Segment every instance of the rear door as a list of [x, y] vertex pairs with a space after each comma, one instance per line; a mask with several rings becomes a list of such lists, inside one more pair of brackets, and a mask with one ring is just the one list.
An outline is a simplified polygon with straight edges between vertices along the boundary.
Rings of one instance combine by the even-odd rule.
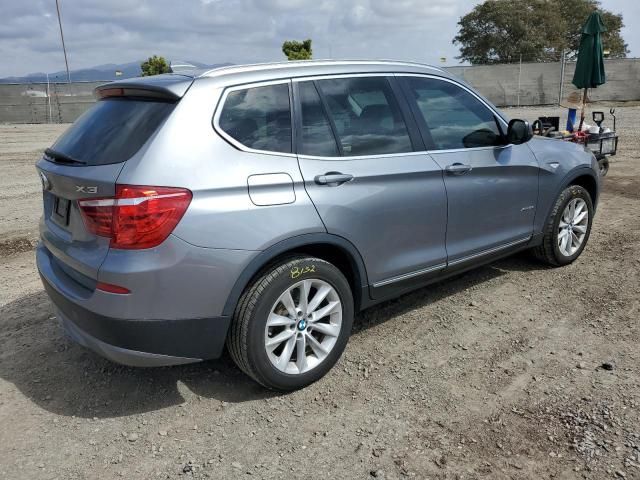
[[42, 243], [57, 261], [57, 266], [80, 282], [90, 288], [109, 249], [109, 238], [93, 235], [85, 225], [78, 206], [79, 199], [111, 197], [115, 194], [116, 181], [125, 161], [133, 156], [152, 135], [170, 114], [176, 102], [166, 99], [121, 96], [124, 90], [116, 88], [117, 97], [107, 96], [99, 101], [76, 121], [55, 143], [36, 164], [43, 186], [44, 211], [40, 226]]
[[531, 238], [538, 194], [538, 163], [528, 145], [505, 145], [503, 133], [504, 122], [479, 98], [455, 82], [436, 77], [414, 76], [400, 76], [400, 80], [419, 124], [430, 154], [443, 170], [448, 199], [448, 220], [446, 244], [449, 264], [453, 265], [526, 242]]
[[422, 149], [421, 141], [408, 111], [399, 97], [392, 76], [344, 76], [311, 80], [293, 80], [298, 115], [297, 132], [298, 157], [306, 188], [329, 233], [344, 237], [356, 247], [363, 257], [374, 296], [383, 295], [390, 289], [402, 289], [405, 281], [415, 281], [416, 277], [438, 273], [445, 265], [446, 196], [440, 167]]

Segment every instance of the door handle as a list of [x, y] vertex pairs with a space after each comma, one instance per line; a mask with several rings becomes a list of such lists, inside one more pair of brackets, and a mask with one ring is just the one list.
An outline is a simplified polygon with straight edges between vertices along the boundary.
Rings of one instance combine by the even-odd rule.
[[453, 175], [461, 175], [466, 173], [472, 170], [472, 169], [471, 165], [469, 165], [458, 163], [454, 163], [454, 164], [446, 166], [445, 169], [446, 173]]
[[315, 183], [320, 185], [337, 186], [349, 181], [350, 181], [354, 178], [353, 175], [347, 174], [343, 174], [339, 172], [328, 172], [323, 175], [317, 175], [314, 179]]

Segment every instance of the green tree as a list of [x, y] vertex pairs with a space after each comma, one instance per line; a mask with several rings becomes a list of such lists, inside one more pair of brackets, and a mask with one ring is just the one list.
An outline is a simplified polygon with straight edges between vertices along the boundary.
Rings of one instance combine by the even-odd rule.
[[142, 76], [149, 76], [172, 72], [171, 68], [164, 57], [155, 55], [151, 56], [145, 61], [141, 63]]
[[294, 40], [289, 40], [284, 42], [282, 46], [282, 50], [285, 55], [290, 60], [308, 60], [312, 59], [312, 39], [307, 39], [301, 42]]
[[473, 64], [483, 64], [517, 62], [522, 55], [522, 61], [556, 61], [560, 59], [564, 49], [571, 56], [575, 55], [579, 45], [581, 28], [591, 11], [599, 9], [608, 31], [603, 35], [604, 49], [610, 51], [609, 58], [624, 58], [629, 51], [621, 35], [621, 29], [624, 25], [622, 15], [600, 9], [600, 2], [596, 0], [486, 0], [460, 19], [458, 33], [453, 40], [454, 44], [460, 45], [460, 58]]

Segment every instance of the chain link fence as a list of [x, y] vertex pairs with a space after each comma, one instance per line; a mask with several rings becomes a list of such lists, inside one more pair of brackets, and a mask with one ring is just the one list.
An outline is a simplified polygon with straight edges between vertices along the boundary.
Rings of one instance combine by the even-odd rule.
[[[498, 106], [528, 106], [557, 104], [577, 89], [571, 84], [576, 62], [563, 62], [545, 63], [522, 63], [470, 66], [455, 66], [444, 68], [465, 80]], [[76, 82], [71, 84], [63, 83], [0, 84], [0, 123], [63, 123], [72, 122], [94, 102], [93, 88], [106, 82]], [[640, 59], [605, 60], [607, 83], [596, 89], [591, 90], [589, 96], [591, 101], [640, 101]]]
[[[565, 62], [561, 62], [545, 63], [519, 63], [476, 66], [460, 66], [445, 68], [450, 72], [466, 80], [497, 106], [529, 106], [558, 104], [576, 89], [571, 83], [576, 65], [575, 61]], [[615, 60], [605, 60], [606, 83], [596, 89], [591, 89], [589, 95], [590, 101], [640, 101], [640, 59], [617, 59]]]
[[8, 84], [0, 84], [0, 123], [65, 123], [72, 122], [96, 101], [92, 91], [95, 87], [106, 82], [91, 82], [59, 83], [52, 83]]

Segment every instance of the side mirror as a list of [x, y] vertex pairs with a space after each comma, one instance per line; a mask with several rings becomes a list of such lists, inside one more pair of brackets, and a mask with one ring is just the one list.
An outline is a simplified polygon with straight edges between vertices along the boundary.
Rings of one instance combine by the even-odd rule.
[[528, 142], [533, 136], [533, 131], [531, 126], [528, 121], [517, 119], [512, 119], [509, 123], [506, 138], [507, 136], [507, 143], [517, 145]]

